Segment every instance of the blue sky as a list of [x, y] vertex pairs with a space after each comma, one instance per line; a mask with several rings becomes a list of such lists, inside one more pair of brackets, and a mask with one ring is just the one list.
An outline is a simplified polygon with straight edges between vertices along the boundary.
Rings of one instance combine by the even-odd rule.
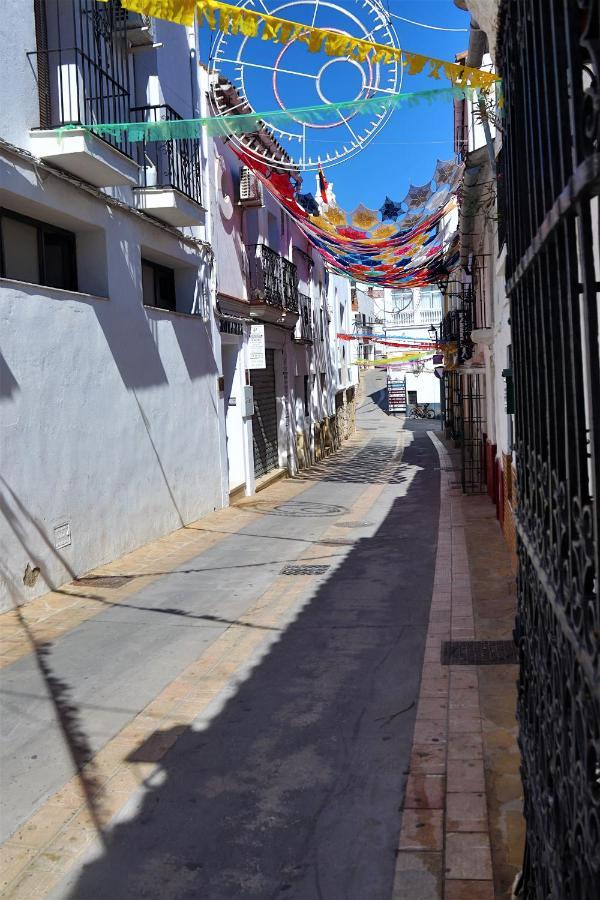
[[[333, 181], [338, 204], [350, 211], [359, 203], [378, 209], [387, 194], [398, 201], [405, 196], [410, 183], [421, 184], [429, 180], [438, 160], [452, 157], [452, 102], [448, 99], [430, 104], [422, 103], [414, 107], [397, 109], [371, 143], [357, 155], [327, 170], [327, 177]], [[393, 19], [400, 46], [408, 50], [450, 60], [467, 46], [469, 15], [456, 8], [452, 0], [381, 0], [391, 13], [434, 26], [466, 30], [462, 32], [437, 31]], [[258, 67], [246, 70], [253, 77], [247, 93], [253, 92], [252, 100], [255, 107], [270, 111], [276, 107], [272, 92], [272, 61], [281, 48], [263, 41], [247, 42], [245, 53]], [[353, 99], [360, 87], [360, 72], [343, 61], [330, 66], [319, 83], [331, 101]], [[314, 89], [315, 80], [294, 78], [290, 75], [279, 78], [278, 87], [287, 107], [320, 103]], [[294, 70], [318, 69], [329, 58], [310, 54], [300, 47], [290, 49], [280, 64]], [[404, 77], [401, 92], [428, 90], [449, 85], [445, 80], [437, 81], [421, 75]], [[340, 146], [343, 136], [337, 128], [332, 131], [314, 131], [313, 152]], [[316, 24], [322, 27], [343, 28], [345, 23], [335, 11], [326, 7], [327, 0], [322, 0]], [[306, 21], [308, 3], [290, 0], [280, 17]], [[211, 32], [201, 32], [201, 51], [205, 62], [211, 45]], [[356, 9], [355, 0], [336, 0], [348, 12]], [[306, 174], [304, 190], [314, 190], [314, 175]], [[286, 4], [286, 0], [265, 0], [270, 10]], [[232, 43], [221, 54], [227, 58], [235, 56]], [[359, 129], [361, 120], [354, 120], [351, 125]]]

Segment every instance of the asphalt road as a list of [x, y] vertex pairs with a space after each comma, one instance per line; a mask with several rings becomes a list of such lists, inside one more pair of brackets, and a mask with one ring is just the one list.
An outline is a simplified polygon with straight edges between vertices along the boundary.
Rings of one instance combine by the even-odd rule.
[[[426, 431], [436, 423], [407, 423], [387, 416], [382, 408], [381, 377], [369, 372], [367, 396], [357, 415], [366, 442], [340, 464], [333, 458], [308, 478], [308, 486], [294, 501], [264, 515], [176, 571], [137, 591], [123, 608], [110, 608], [55, 641], [46, 663], [69, 702], [83, 748], [94, 754], [257, 600], [288, 563], [324, 534], [373, 484], [382, 490], [365, 519], [340, 532], [339, 553], [327, 556], [328, 571], [312, 579], [283, 627], [268, 635], [232, 679], [225, 694], [181, 736], [161, 761], [159, 771], [130, 801], [103, 838], [49, 896], [85, 900], [140, 898], [288, 898], [292, 900], [390, 900], [433, 578], [438, 517], [439, 479], [437, 456]], [[44, 675], [32, 657], [26, 657], [4, 672], [2, 723], [3, 832], [5, 838], [74, 773]]]

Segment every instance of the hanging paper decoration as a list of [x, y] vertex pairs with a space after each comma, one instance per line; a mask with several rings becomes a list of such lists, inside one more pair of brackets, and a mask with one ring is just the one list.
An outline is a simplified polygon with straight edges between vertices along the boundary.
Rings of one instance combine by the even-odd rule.
[[354, 226], [363, 230], [369, 230], [379, 222], [379, 218], [378, 213], [373, 210], [369, 209], [361, 203], [354, 211], [351, 216], [351, 220]]
[[303, 194], [297, 194], [297, 200], [306, 212], [312, 215], [318, 216], [320, 211], [319, 206], [312, 193], [307, 193]]
[[[394, 234], [382, 239], [378, 235], [347, 226], [336, 227], [324, 216], [307, 215], [302, 206], [285, 195], [274, 192], [275, 196], [288, 212], [292, 215], [310, 243], [318, 250], [331, 270], [348, 278], [376, 283], [384, 287], [414, 287], [430, 284], [445, 276], [457, 263], [459, 258], [457, 237], [450, 232], [448, 213], [457, 204], [454, 197], [440, 209], [416, 216], [415, 227], [403, 230], [401, 222], [396, 226], [377, 226], [394, 228]], [[254, 170], [258, 178], [270, 189], [269, 167], [258, 163], [236, 148], [239, 158]]]
[[383, 225], [379, 225], [372, 230], [372, 236], [377, 240], [384, 240], [389, 237], [397, 233], [398, 229], [395, 225]]
[[402, 203], [397, 203], [386, 196], [384, 203], [380, 209], [381, 217], [383, 222], [393, 221], [397, 221], [398, 217], [401, 213], [402, 209]]
[[385, 95], [359, 100], [317, 105], [247, 114], [215, 115], [202, 118], [158, 121], [64, 125], [54, 130], [57, 135], [76, 129], [85, 129], [102, 137], [120, 141], [125, 140], [131, 143], [176, 140], [202, 137], [203, 129], [209, 136], [227, 136], [231, 134], [253, 134], [264, 128], [265, 120], [283, 128], [287, 123], [300, 117], [307, 124], [316, 124], [327, 121], [333, 113], [340, 113], [347, 117], [355, 113], [368, 115], [377, 109], [391, 110], [422, 102], [430, 103], [465, 96], [464, 89], [450, 88], [417, 92]]
[[403, 201], [410, 211], [422, 208], [432, 195], [431, 185], [428, 182], [427, 184], [420, 186], [411, 185], [407, 194]]
[[454, 160], [442, 161], [438, 159], [433, 179], [438, 186], [446, 184], [451, 185], [455, 176], [458, 167]]
[[465, 85], [484, 89], [490, 87], [500, 79], [494, 74], [477, 69], [350, 36], [323, 28], [318, 28], [273, 16], [257, 10], [236, 6], [212, 0], [134, 0], [120, 0], [121, 8], [187, 25], [194, 25], [196, 9], [210, 28], [287, 45], [292, 40], [303, 42], [311, 53], [323, 52], [328, 56], [348, 58], [375, 64], [395, 59], [405, 67], [406, 74], [413, 75], [423, 72], [438, 80], [442, 74], [454, 84]]
[[323, 214], [329, 223], [337, 228], [345, 226], [347, 223], [347, 217], [343, 210], [335, 206], [329, 206]]

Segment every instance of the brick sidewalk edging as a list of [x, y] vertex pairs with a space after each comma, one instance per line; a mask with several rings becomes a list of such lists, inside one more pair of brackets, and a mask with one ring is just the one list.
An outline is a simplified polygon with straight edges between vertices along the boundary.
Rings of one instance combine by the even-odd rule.
[[460, 489], [451, 484], [452, 465], [447, 451], [433, 432], [428, 432], [440, 459], [440, 511], [435, 576], [408, 780], [406, 789], [392, 900], [494, 900], [494, 894], [487, 805], [485, 790], [481, 717], [477, 668], [466, 666], [442, 666], [440, 662], [441, 646], [443, 640], [469, 640], [475, 637], [471, 588]]

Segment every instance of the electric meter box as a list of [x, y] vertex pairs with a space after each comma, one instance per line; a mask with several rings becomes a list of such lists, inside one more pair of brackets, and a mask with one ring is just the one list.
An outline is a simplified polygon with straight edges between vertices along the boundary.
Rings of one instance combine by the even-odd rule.
[[254, 411], [253, 385], [245, 385], [243, 389], [243, 404], [242, 413], [243, 417], [250, 417], [254, 415]]

